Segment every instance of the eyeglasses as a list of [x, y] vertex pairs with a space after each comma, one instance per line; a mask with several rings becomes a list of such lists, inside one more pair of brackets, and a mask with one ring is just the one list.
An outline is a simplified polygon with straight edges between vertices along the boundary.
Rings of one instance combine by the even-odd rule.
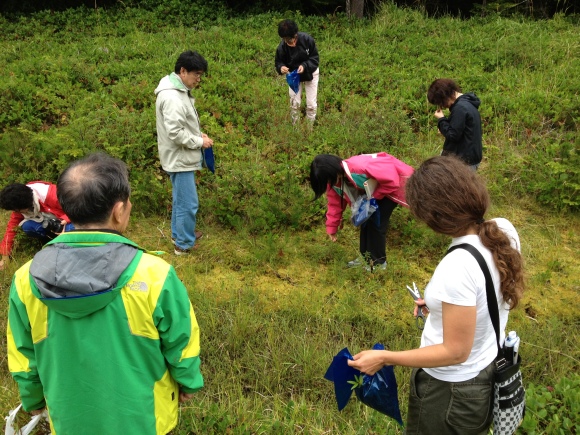
[[295, 35], [291, 37], [284, 37], [282, 38], [284, 42], [288, 43], [292, 42], [297, 39], [297, 35]]
[[201, 79], [203, 77], [204, 73], [202, 71], [201, 73], [199, 72], [191, 71], [193, 72], [189, 72], [196, 78]]

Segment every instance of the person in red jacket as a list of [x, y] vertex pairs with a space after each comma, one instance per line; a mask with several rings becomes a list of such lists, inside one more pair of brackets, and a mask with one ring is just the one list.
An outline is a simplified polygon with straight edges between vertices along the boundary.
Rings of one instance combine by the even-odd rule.
[[16, 183], [6, 186], [0, 193], [0, 208], [12, 211], [4, 236], [0, 244], [0, 270], [8, 260], [13, 247], [17, 227], [20, 226], [26, 235], [48, 241], [64, 231], [72, 231], [74, 227], [62, 209], [57, 198], [56, 185], [42, 181], [34, 181], [26, 184]]
[[326, 227], [327, 233], [332, 241], [337, 241], [337, 232], [342, 223], [342, 216], [347, 204], [352, 205], [358, 197], [365, 194], [364, 183], [375, 185], [372, 196], [377, 201], [379, 217], [378, 223], [371, 219], [362, 224], [360, 234], [360, 252], [362, 257], [349, 262], [346, 266], [351, 267], [366, 265], [367, 270], [385, 270], [387, 266], [386, 257], [386, 236], [389, 224], [390, 216], [398, 204], [408, 207], [405, 198], [405, 182], [413, 173], [412, 167], [384, 152], [372, 154], [363, 154], [351, 157], [345, 160], [335, 155], [325, 154], [317, 155], [311, 164], [310, 183], [316, 200], [326, 192], [328, 203], [326, 217]]

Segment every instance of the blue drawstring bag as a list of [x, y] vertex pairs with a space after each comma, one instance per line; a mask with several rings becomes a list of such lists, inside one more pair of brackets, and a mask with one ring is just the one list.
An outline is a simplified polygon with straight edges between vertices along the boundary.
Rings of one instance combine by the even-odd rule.
[[[348, 349], [344, 348], [335, 356], [324, 377], [334, 383], [335, 393], [339, 412], [345, 407], [349, 400], [353, 390], [360, 401], [366, 405], [394, 419], [403, 427], [403, 423], [399, 406], [397, 384], [394, 373], [393, 366], [385, 366], [372, 376], [364, 375], [359, 371], [349, 366], [347, 361], [353, 359]], [[376, 350], [384, 350], [384, 346], [378, 342], [372, 347]]]
[[300, 77], [296, 69], [286, 75], [286, 80], [289, 86], [294, 92], [294, 93], [298, 93], [299, 89], [300, 81]]

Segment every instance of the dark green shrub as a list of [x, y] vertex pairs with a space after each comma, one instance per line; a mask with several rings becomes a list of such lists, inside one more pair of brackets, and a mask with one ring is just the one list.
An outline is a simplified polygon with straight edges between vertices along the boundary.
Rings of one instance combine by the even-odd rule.
[[529, 434], [567, 434], [580, 433], [580, 375], [573, 374], [568, 377], [561, 378], [553, 387], [529, 384], [526, 389], [526, 414], [523, 422], [519, 430], [520, 433]]

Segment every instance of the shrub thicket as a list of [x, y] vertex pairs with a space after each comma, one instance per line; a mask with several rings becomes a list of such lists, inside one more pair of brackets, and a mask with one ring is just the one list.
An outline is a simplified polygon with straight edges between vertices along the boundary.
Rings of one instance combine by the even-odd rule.
[[312, 203], [307, 181], [308, 165], [315, 154], [325, 151], [347, 156], [363, 152], [387, 151], [414, 165], [439, 151], [441, 144], [425, 94], [427, 86], [435, 77], [448, 76], [456, 78], [466, 91], [474, 91], [481, 97], [486, 160], [482, 169], [497, 194], [529, 195], [553, 210], [577, 210], [580, 205], [579, 141], [580, 103], [578, 97], [578, 29], [563, 16], [544, 22], [490, 18], [463, 21], [451, 18], [428, 20], [422, 14], [389, 6], [371, 21], [351, 21], [341, 14], [324, 17], [294, 16], [301, 28], [315, 36], [322, 57], [318, 123], [312, 132], [302, 124], [295, 128], [289, 123], [285, 80], [274, 73], [273, 56], [277, 42], [276, 24], [283, 16], [271, 13], [229, 20], [204, 21], [202, 17], [217, 14], [211, 2], [185, 26], [175, 26], [173, 21], [138, 8], [112, 12], [79, 9], [58, 13], [43, 12], [13, 23], [2, 19], [1, 52], [0, 113], [2, 172], [4, 181], [54, 180], [69, 161], [94, 150], [104, 150], [126, 161], [130, 167], [136, 210], [146, 214], [164, 212], [169, 206], [168, 181], [159, 166], [156, 147], [153, 90], [161, 77], [170, 71], [179, 52], [193, 47], [209, 59], [209, 73], [195, 93], [203, 127], [216, 142], [217, 176], [203, 174], [200, 185], [216, 194], [204, 195], [203, 206], [222, 223], [234, 227], [244, 225], [257, 230], [267, 227], [303, 227], [320, 218], [322, 204]]

